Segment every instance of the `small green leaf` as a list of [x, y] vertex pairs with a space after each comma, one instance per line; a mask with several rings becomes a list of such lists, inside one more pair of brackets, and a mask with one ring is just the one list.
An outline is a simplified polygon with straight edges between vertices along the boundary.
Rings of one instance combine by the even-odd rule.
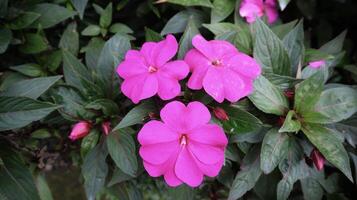
[[91, 129], [90, 133], [87, 136], [82, 139], [80, 152], [83, 159], [84, 158], [85, 158], [88, 152], [92, 150], [97, 144], [100, 136], [100, 132], [96, 129]]
[[280, 9], [281, 9], [282, 12], [287, 6], [290, 2], [290, 0], [278, 0]]
[[127, 133], [125, 129], [121, 129], [121, 130], [116, 131], [109, 134], [107, 138], [107, 146], [109, 153], [111, 157], [114, 161], [117, 166], [118, 167], [125, 173], [131, 176], [136, 176], [137, 168], [138, 170], [138, 165], [136, 156], [135, 143], [132, 137], [129, 133]]
[[177, 58], [179, 59], [183, 59], [185, 55], [192, 47], [192, 39], [195, 35], [199, 34], [199, 31], [196, 26], [193, 20], [194, 19], [189, 19], [186, 29], [183, 35], [180, 40], [179, 45], [179, 49]]
[[351, 173], [350, 165], [348, 156], [346, 151], [342, 143], [336, 138], [331, 130], [322, 126], [318, 124], [304, 124], [302, 128], [303, 132], [307, 137], [319, 150], [324, 156], [327, 160], [339, 169], [352, 181], [353, 181]]
[[267, 79], [262, 76], [259, 76], [254, 82], [254, 86], [255, 90], [254, 91], [249, 97], [249, 98], [257, 108], [261, 110], [266, 113], [274, 114], [279, 115], [284, 115], [288, 110], [289, 106], [287, 98], [284, 96], [283, 92], [279, 90], [276, 86], [271, 83]]
[[335, 38], [322, 46], [319, 50], [326, 53], [330, 54], [335, 55], [341, 52], [343, 47], [344, 42], [347, 32], [347, 30], [346, 30], [341, 33]]
[[146, 41], [150, 41], [157, 42], [163, 40], [163, 38], [160, 34], [149, 28], [145, 27], [145, 39]]
[[295, 20], [284, 24], [277, 25], [271, 28], [274, 33], [281, 39], [283, 39], [286, 35], [287, 34], [295, 27], [298, 21], [299, 20]]
[[106, 28], [109, 27], [112, 21], [112, 3], [109, 3], [106, 8], [105, 8], [101, 14], [100, 18], [100, 22], [99, 23], [102, 28]]
[[46, 38], [39, 34], [31, 33], [26, 33], [25, 36], [25, 43], [20, 47], [20, 51], [26, 54], [34, 54], [39, 53], [46, 50], [48, 47], [48, 43]]
[[303, 119], [304, 122], [313, 123], [327, 124], [328, 123], [332, 120], [330, 119], [326, 116], [321, 113], [312, 111], [308, 111], [310, 112], [306, 112], [301, 115]]
[[80, 33], [84, 36], [96, 36], [100, 34], [101, 28], [97, 25], [90, 25], [88, 26]]
[[46, 91], [60, 79], [63, 77], [61, 76], [54, 76], [50, 77], [46, 77], [36, 78], [20, 81], [11, 85], [5, 90], [1, 92], [0, 91], [0, 96], [17, 96], [28, 97], [33, 99], [37, 99], [40, 96]]
[[30, 8], [28, 11], [40, 14], [40, 16], [35, 22], [31, 24], [30, 28], [38, 28], [39, 24], [43, 28], [48, 28], [52, 27], [65, 20], [75, 15], [75, 12], [67, 9], [56, 4], [44, 3], [40, 4], [38, 4]]
[[89, 42], [86, 47], [82, 48], [81, 51], [82, 53], [84, 50], [85, 54], [85, 61], [88, 68], [94, 71], [97, 65], [98, 60], [101, 52], [104, 45], [105, 41], [98, 37], [93, 37]]
[[261, 19], [257, 19], [253, 26], [254, 31], [255, 35], [255, 48], [253, 53], [254, 57], [260, 64], [263, 69], [266, 73], [272, 73], [280, 75], [287, 75], [287, 76], [291, 75], [291, 65], [288, 54], [285, 49], [283, 43], [270, 29]]
[[38, 77], [44, 75], [45, 73], [42, 69], [40, 65], [33, 63], [26, 63], [28, 64], [24, 64], [10, 67], [10, 69], [11, 69], [27, 76], [34, 77]]
[[39, 195], [41, 200], [53, 200], [53, 198], [52, 193], [44, 176], [40, 174], [36, 178], [36, 184]]
[[12, 37], [12, 33], [9, 29], [5, 29], [1, 28], [0, 31], [0, 54], [4, 53], [8, 47], [9, 43], [10, 44]]
[[77, 55], [78, 54], [79, 46], [79, 35], [77, 31], [77, 24], [74, 22], [68, 25], [63, 33], [59, 43], [59, 48], [64, 49], [62, 50], [67, 50], [73, 54], [73, 55]]
[[288, 53], [290, 60], [293, 72], [293, 76], [294, 75], [296, 74], [299, 63], [303, 61], [304, 55], [303, 55], [305, 47], [304, 46], [304, 36], [303, 21], [301, 20], [296, 26], [293, 30], [292, 30], [284, 37], [283, 42], [284, 46]]
[[239, 31], [240, 29], [241, 28], [237, 25], [230, 23], [224, 22], [220, 22], [222, 23], [207, 24], [203, 24], [203, 27], [207, 28], [209, 30], [215, 35], [219, 35], [232, 31]]
[[12, 21], [7, 25], [9, 29], [18, 30], [26, 28], [29, 26], [42, 15], [38, 14], [40, 13], [30, 12], [22, 12], [17, 18]]
[[119, 113], [119, 109], [116, 103], [113, 101], [109, 99], [97, 99], [97, 100], [90, 102], [84, 107], [88, 109], [101, 110], [105, 116], [115, 115], [115, 114]]
[[156, 109], [156, 108], [155, 104], [151, 101], [147, 101], [143, 103], [142, 103], [131, 110], [130, 110], [120, 122], [113, 130], [114, 131], [137, 124], [142, 123], [144, 118], [147, 117], [150, 112], [154, 112]]
[[283, 158], [286, 156], [289, 142], [288, 139], [289, 138], [287, 134], [278, 132], [278, 129], [274, 128], [267, 132], [263, 140], [261, 149], [260, 158], [260, 167], [265, 174], [268, 174], [272, 172]]
[[23, 127], [35, 121], [42, 119], [50, 113], [59, 107], [55, 105], [50, 103], [45, 102], [41, 102], [30, 98], [24, 97], [0, 97], [0, 131], [2, 131], [19, 128]]
[[299, 131], [301, 127], [301, 123], [297, 119], [295, 111], [291, 110], [290, 110], [285, 118], [284, 124], [283, 125], [279, 130], [279, 132], [297, 132]]
[[72, 3], [75, 8], [79, 14], [80, 18], [83, 19], [84, 14], [86, 6], [88, 2], [88, 0], [71, 0]]
[[335, 57], [330, 54], [326, 53], [316, 49], [314, 49], [308, 48], [310, 49], [306, 49], [304, 54], [305, 56], [304, 60], [304, 64], [306, 65], [310, 62], [312, 61], [325, 60], [330, 60], [334, 58]]
[[129, 180], [134, 178], [134, 177], [124, 173], [120, 168], [116, 167], [113, 173], [113, 175], [111, 179], [108, 184], [108, 187], [110, 187], [116, 184]]
[[104, 187], [105, 181], [108, 171], [108, 167], [106, 162], [106, 158], [108, 154], [108, 150], [106, 148], [106, 144], [105, 146], [103, 143], [98, 145], [89, 152], [84, 159], [82, 167], [82, 172], [84, 179], [84, 185], [87, 197], [88, 200], [95, 200], [96, 198], [96, 194]]
[[129, 34], [133, 33], [133, 30], [129, 27], [126, 25], [122, 23], [116, 23], [112, 25], [109, 30], [112, 33], [116, 33], [121, 32], [119, 33]]
[[321, 186], [318, 181], [312, 178], [309, 177], [307, 178], [299, 180], [301, 181], [301, 185], [304, 197], [304, 199], [313, 200], [321, 200], [324, 192]]
[[324, 79], [324, 77], [322, 73], [315, 73], [314, 75], [309, 78], [298, 84], [295, 92], [295, 100], [294, 107], [298, 114], [302, 115], [307, 112], [312, 111], [319, 99], [323, 89]]
[[211, 24], [216, 23], [221, 21], [228, 17], [234, 10], [235, 6], [235, 0], [214, 0], [213, 3], [213, 5], [211, 13]]
[[203, 13], [200, 11], [193, 9], [188, 9], [180, 12], [179, 12], [171, 18], [170, 19], [166, 24], [162, 30], [160, 34], [163, 35], [165, 35], [169, 33], [179, 33], [184, 32], [190, 19], [192, 19], [197, 27], [199, 28], [201, 26], [203, 19]]
[[178, 4], [184, 6], [200, 6], [209, 7], [213, 7], [212, 2], [211, 4], [210, 0], [158, 0], [158, 3], [169, 2], [169, 3]]

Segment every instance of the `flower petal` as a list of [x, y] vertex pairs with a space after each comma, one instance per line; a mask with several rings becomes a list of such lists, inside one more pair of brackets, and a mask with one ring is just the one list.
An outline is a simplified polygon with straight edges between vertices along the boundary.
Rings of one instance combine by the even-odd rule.
[[262, 0], [243, 0], [240, 7], [239, 12], [242, 17], [245, 17], [248, 23], [251, 23], [255, 21], [256, 17], [260, 17], [264, 15], [264, 5]]
[[268, 5], [265, 6], [265, 11], [268, 21], [269, 24], [271, 24], [275, 22], [277, 20], [279, 15], [277, 10], [276, 6]]
[[224, 160], [224, 149], [217, 147], [205, 144], [202, 144], [193, 140], [190, 140], [188, 144], [188, 147], [195, 157], [200, 161], [205, 164], [210, 164], [208, 165], [214, 164], [222, 160]]
[[157, 93], [158, 87], [158, 82], [156, 77], [152, 75], [144, 74], [139, 75], [135, 76], [125, 79], [121, 86], [121, 89], [124, 95], [131, 99], [134, 103], [138, 103], [140, 100], [148, 98], [153, 96]]
[[157, 43], [153, 42], [145, 42], [140, 50], [141, 55], [142, 54], [146, 61], [146, 64], [149, 65], [155, 66], [155, 62], [154, 51], [157, 46]]
[[190, 140], [193, 140], [200, 143], [219, 147], [224, 147], [228, 144], [228, 140], [222, 128], [222, 127], [219, 126], [215, 124], [207, 124], [193, 130], [189, 133], [189, 136]]
[[201, 53], [207, 58], [210, 60], [216, 59], [215, 58], [216, 56], [214, 50], [211, 46], [211, 44], [200, 35], [199, 34], [195, 36], [194, 36], [192, 40], [192, 45]]
[[203, 104], [199, 102], [195, 101], [196, 102], [191, 102], [187, 105], [187, 109], [185, 114], [186, 126], [187, 130], [191, 130], [206, 124], [210, 121], [211, 117], [211, 115], [207, 107]]
[[144, 63], [139, 60], [130, 59], [126, 59], [118, 65], [117, 70], [116, 70], [120, 77], [125, 79], [130, 77], [142, 74], [147, 73], [147, 68], [144, 64]]
[[140, 144], [143, 145], [149, 145], [153, 144], [170, 142], [179, 140], [179, 135], [168, 128], [165, 124], [161, 122], [156, 120], [153, 120], [146, 123], [139, 132], [137, 137]]
[[180, 60], [176, 60], [176, 61], [169, 62], [164, 65], [164, 66], [160, 68], [159, 73], [163, 73], [177, 80], [181, 80], [185, 78], [188, 74], [189, 72], [189, 68], [185, 61]]
[[186, 110], [186, 106], [181, 102], [177, 101], [174, 101], [167, 104], [162, 108], [160, 112], [160, 116], [164, 123], [166, 124], [174, 130], [178, 132], [179, 133], [184, 133], [186, 130], [186, 124], [184, 119]]
[[224, 86], [222, 78], [220, 74], [222, 73], [219, 71], [223, 69], [218, 69], [214, 67], [210, 67], [207, 72], [203, 80], [203, 84], [204, 90], [218, 102], [221, 103], [224, 101], [225, 94], [224, 93]]
[[142, 158], [142, 159], [151, 164], [158, 165], [158, 164], [162, 164], [168, 160], [179, 147], [179, 145], [178, 141], [175, 141], [171, 142], [161, 143], [149, 145], [140, 146], [139, 153]]
[[228, 42], [223, 40], [211, 40], [209, 42], [214, 50], [216, 57], [220, 59], [228, 56], [230, 57], [239, 53], [239, 52], [235, 46]]
[[198, 186], [202, 183], [203, 179], [203, 174], [197, 165], [195, 159], [189, 150], [185, 147], [184, 146], [178, 156], [175, 167], [175, 173], [178, 178], [182, 181], [188, 185], [192, 187], [196, 187]]
[[173, 98], [179, 95], [181, 91], [181, 87], [178, 81], [178, 80], [175, 79], [167, 76], [168, 75], [162, 75], [158, 74], [157, 77], [159, 85], [158, 86], [158, 94], [160, 98], [164, 100], [168, 100]]
[[253, 85], [252, 81], [248, 80], [246, 82], [243, 76], [239, 76], [239, 74], [229, 69], [224, 69], [222, 77], [224, 77], [223, 82], [224, 84], [225, 98], [231, 102], [235, 102], [251, 93], [253, 90], [252, 84]]
[[184, 59], [185, 59], [185, 62], [189, 65], [190, 69], [192, 72], [192, 74], [188, 82], [188, 87], [191, 89], [195, 89], [197, 90], [202, 89], [202, 85], [204, 76], [205, 76], [209, 66], [210, 66], [211, 62], [199, 52], [195, 49], [191, 49], [186, 55]]
[[165, 39], [157, 43], [157, 45], [155, 48], [154, 53], [155, 65], [156, 67], [160, 67], [162, 66], [172, 58], [174, 57], [177, 52], [178, 48], [178, 44], [174, 36], [170, 34], [171, 35], [167, 35]]
[[243, 53], [238, 53], [236, 55], [226, 59], [225, 61], [225, 65], [229, 68], [245, 76], [250, 78], [254, 78], [258, 77], [261, 73], [261, 68], [257, 62], [256, 61], [256, 60], [249, 56]]
[[197, 165], [204, 175], [211, 177], [214, 177], [218, 175], [223, 165], [224, 161], [224, 159], [223, 159], [214, 164], [210, 165], [205, 164], [197, 160], [196, 159], [196, 163]]

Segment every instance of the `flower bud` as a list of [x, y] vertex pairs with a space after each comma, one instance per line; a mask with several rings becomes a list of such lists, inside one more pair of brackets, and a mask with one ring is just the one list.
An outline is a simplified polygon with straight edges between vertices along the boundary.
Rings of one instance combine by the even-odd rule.
[[317, 69], [326, 64], [325, 60], [319, 60], [315, 61], [309, 62], [309, 67]]
[[89, 122], [85, 121], [81, 121], [77, 123], [73, 126], [73, 127], [69, 137], [72, 141], [77, 140], [77, 139], [85, 137], [90, 131], [92, 125]]
[[220, 108], [221, 107], [217, 107], [213, 109], [213, 112], [215, 116], [219, 119], [223, 121], [225, 121], [229, 120], [229, 118], [227, 114], [224, 109]]
[[111, 129], [111, 124], [108, 120], [107, 122], [104, 122], [101, 124], [103, 133], [106, 135], [108, 135], [110, 133]]
[[314, 149], [311, 153], [311, 155], [310, 156], [313, 161], [314, 164], [316, 168], [320, 171], [322, 170], [324, 166], [325, 160], [324, 156], [316, 149]]

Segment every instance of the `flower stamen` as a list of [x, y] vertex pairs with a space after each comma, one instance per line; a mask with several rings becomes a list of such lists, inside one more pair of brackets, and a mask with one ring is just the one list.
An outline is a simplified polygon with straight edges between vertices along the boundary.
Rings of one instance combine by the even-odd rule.
[[158, 69], [157, 68], [153, 66], [149, 66], [148, 71], [150, 73], [158, 72], [157, 71]]
[[222, 65], [222, 61], [218, 59], [214, 60], [213, 60], [211, 64], [212, 64], [212, 65], [217, 67]]
[[180, 140], [180, 145], [183, 146], [187, 145], [188, 141], [188, 139], [186, 135], [187, 134], [183, 134], [180, 138], [179, 142]]

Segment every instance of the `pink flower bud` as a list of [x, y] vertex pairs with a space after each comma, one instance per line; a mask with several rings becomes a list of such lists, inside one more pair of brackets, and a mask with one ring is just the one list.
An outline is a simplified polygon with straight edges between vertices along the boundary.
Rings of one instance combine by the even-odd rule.
[[224, 109], [220, 108], [221, 107], [217, 107], [213, 109], [213, 112], [215, 116], [219, 119], [223, 121], [225, 121], [229, 120], [229, 118], [227, 114]]
[[314, 164], [316, 168], [320, 171], [323, 169], [325, 160], [324, 156], [316, 149], [314, 149], [311, 153], [311, 155], [310, 156], [313, 161]]
[[317, 69], [326, 64], [325, 60], [319, 60], [315, 61], [309, 62], [309, 67]]
[[85, 137], [89, 133], [92, 126], [89, 122], [85, 121], [81, 121], [77, 123], [76, 123], [73, 127], [69, 137], [72, 141], [77, 140], [77, 139]]
[[111, 129], [111, 124], [108, 120], [107, 122], [103, 122], [101, 126], [102, 126], [102, 130], [105, 135], [108, 135], [110, 133]]

